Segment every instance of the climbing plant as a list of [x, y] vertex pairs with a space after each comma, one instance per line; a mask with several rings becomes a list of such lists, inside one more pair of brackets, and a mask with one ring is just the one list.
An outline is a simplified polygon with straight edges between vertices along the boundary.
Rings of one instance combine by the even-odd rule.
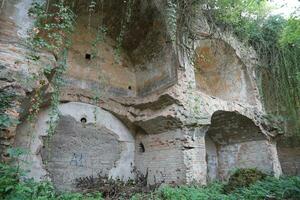
[[[34, 20], [33, 28], [29, 32], [29, 36], [27, 40], [27, 44], [30, 49], [29, 59], [37, 64], [40, 64], [44, 62], [38, 62], [40, 59], [40, 52], [44, 51], [54, 56], [55, 62], [41, 66], [41, 71], [48, 80], [46, 85], [46, 80], [41, 80], [42, 74], [38, 75], [35, 79], [39, 81], [39, 86], [35, 89], [31, 98], [31, 107], [29, 110], [28, 119], [33, 125], [41, 105], [45, 102], [44, 97], [45, 92], [48, 87], [52, 89], [51, 95], [50, 108], [47, 133], [48, 133], [48, 140], [46, 144], [49, 148], [49, 139], [53, 134], [59, 118], [59, 111], [58, 107], [60, 100], [60, 89], [63, 84], [63, 75], [67, 67], [66, 61], [68, 48], [71, 44], [70, 37], [71, 33], [72, 33], [75, 21], [75, 15], [69, 7], [65, 5], [63, 0], [60, 0], [50, 5], [48, 1], [41, 3], [37, 1], [33, 1], [28, 13]], [[33, 128], [29, 131], [33, 132]], [[30, 139], [29, 146], [31, 143]]]
[[[213, 32], [224, 31], [231, 31], [242, 41], [255, 49], [258, 54], [260, 62], [259, 66], [257, 66], [258, 84], [268, 113], [274, 117], [285, 122], [285, 128], [289, 128], [288, 132], [300, 133], [300, 123], [299, 119], [300, 101], [300, 78], [299, 80], [300, 68], [299, 62], [300, 56], [300, 17], [294, 13], [288, 20], [280, 16], [275, 16], [270, 14], [271, 7], [268, 5], [266, 0], [196, 0], [191, 2], [187, 9], [191, 11], [186, 14], [185, 18], [190, 18], [193, 14], [195, 4], [201, 4], [200, 12], [203, 12], [206, 16]], [[190, 24], [186, 23], [187, 28]], [[186, 2], [184, 0], [178, 2]], [[188, 3], [183, 4], [188, 6]]]
[[8, 109], [10, 109], [13, 105], [13, 99], [15, 99], [15, 94], [8, 91], [2, 90], [4, 91], [0, 91], [0, 97], [1, 101], [0, 106], [0, 128], [1, 130], [9, 127], [14, 125], [18, 123], [18, 120], [13, 117], [7, 113]]
[[121, 49], [123, 42], [124, 38], [128, 25], [130, 22], [132, 16], [132, 12], [135, 1], [133, 0], [127, 0], [129, 1], [124, 1], [125, 7], [125, 15], [121, 22], [121, 26], [120, 31], [116, 39], [117, 42], [115, 50], [116, 61], [118, 62], [120, 61]]
[[[183, 37], [177, 37], [183, 33], [187, 33], [188, 37], [193, 39], [194, 35], [189, 34], [191, 27], [191, 19], [195, 18], [197, 12], [201, 12], [205, 14], [211, 26], [211, 30], [214, 31], [225, 29], [231, 31], [247, 44], [253, 46], [258, 53], [261, 63], [257, 68], [259, 85], [267, 108], [270, 114], [274, 115], [294, 124], [300, 129], [300, 125], [297, 121], [299, 106], [299, 90], [300, 76], [298, 60], [299, 60], [299, 16], [294, 15], [289, 19], [285, 19], [279, 16], [271, 16], [269, 13], [270, 7], [268, 7], [267, 0], [181, 0], [167, 0], [164, 5], [166, 18], [167, 29], [172, 41], [179, 45], [184, 46], [184, 42], [180, 41]], [[70, 34], [73, 30], [74, 18], [74, 14], [70, 8], [65, 5], [74, 5], [74, 2], [59, 0], [49, 6], [48, 0], [46, 4], [33, 3], [32, 8], [29, 13], [35, 18], [35, 25], [32, 31], [30, 43], [33, 49], [43, 49], [53, 53], [57, 61], [57, 66], [46, 69], [51, 80], [50, 83], [54, 84], [53, 88], [58, 91], [62, 81], [61, 77], [65, 68], [65, 63], [66, 51], [70, 43]], [[122, 8], [122, 15], [119, 26], [119, 33], [116, 34], [116, 46], [115, 50], [116, 58], [120, 56], [122, 46], [126, 32], [133, 14], [135, 4], [135, 0], [120, 1]], [[91, 27], [93, 14], [100, 8], [103, 14], [104, 5], [109, 1], [101, 0], [90, 0], [88, 3], [88, 26]], [[92, 44], [92, 56], [96, 55], [98, 50], [97, 45], [105, 36], [110, 30], [104, 26], [102, 14], [97, 35], [95, 40]], [[59, 97], [57, 92], [53, 92], [52, 101], [52, 106], [56, 107]], [[38, 53], [31, 56], [35, 59], [39, 59]], [[265, 91], [274, 91], [272, 96]], [[51, 119], [57, 119], [57, 114], [54, 114]], [[52, 113], [57, 113], [58, 110], [54, 108]]]

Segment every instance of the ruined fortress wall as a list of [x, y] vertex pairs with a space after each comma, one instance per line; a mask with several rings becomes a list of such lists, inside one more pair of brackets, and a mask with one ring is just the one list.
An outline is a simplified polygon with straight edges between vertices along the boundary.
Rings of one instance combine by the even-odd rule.
[[[2, 158], [10, 159], [4, 150], [11, 146], [29, 148], [27, 158], [31, 164], [23, 167], [32, 171], [27, 175], [39, 180], [51, 179], [57, 187], [68, 190], [76, 189], [74, 185], [75, 179], [84, 176], [93, 176], [100, 172], [112, 177], [127, 180], [135, 177], [134, 168], [147, 176], [148, 185], [161, 182], [179, 184], [197, 182], [203, 184], [216, 179], [227, 179], [231, 170], [235, 168], [255, 167], [263, 171], [279, 176], [281, 172], [277, 149], [284, 172], [292, 169], [283, 155], [296, 155], [297, 149], [276, 148], [276, 132], [263, 118], [264, 113], [256, 87], [254, 69], [256, 61], [255, 54], [251, 49], [245, 47], [229, 33], [211, 34], [204, 16], [200, 14], [191, 21], [194, 34], [200, 36], [193, 41], [177, 46], [168, 34], [164, 12], [165, 0], [156, 0], [148, 4], [139, 3], [124, 39], [121, 54], [116, 55], [116, 31], [111, 27], [111, 31], [93, 48], [93, 43], [98, 26], [86, 23], [87, 13], [80, 11], [76, 30], [72, 36], [73, 42], [68, 54], [68, 69], [64, 76], [66, 83], [61, 91], [61, 118], [53, 136], [47, 138], [47, 126], [49, 101], [44, 102], [35, 122], [29, 124], [26, 119], [34, 91], [40, 87], [38, 80], [25, 84], [22, 80], [30, 80], [31, 75], [40, 73], [41, 67], [46, 64], [53, 64], [54, 60], [50, 54], [40, 53], [41, 60], [33, 63], [26, 60], [27, 47], [23, 45], [24, 37], [17, 34], [27, 28], [19, 23], [20, 18], [31, 21], [25, 17], [30, 0], [20, 0], [7, 2], [5, 12], [0, 12], [0, 44], [1, 90], [13, 91], [18, 93], [15, 104], [9, 113], [19, 118], [20, 124], [1, 131], [1, 140]], [[120, 22], [118, 2], [113, 1], [105, 17], [110, 25]], [[51, 88], [45, 91], [45, 99], [49, 99]], [[86, 1], [80, 1], [85, 11]], [[39, 77], [47, 83], [46, 77]], [[99, 20], [96, 15], [91, 20]]]

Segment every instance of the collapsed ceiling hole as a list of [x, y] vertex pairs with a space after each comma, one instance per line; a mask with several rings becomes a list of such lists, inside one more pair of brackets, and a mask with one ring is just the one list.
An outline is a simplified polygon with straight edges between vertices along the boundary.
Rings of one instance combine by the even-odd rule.
[[139, 152], [144, 153], [145, 152], [145, 148], [142, 142], [139, 144]]
[[88, 120], [84, 117], [80, 119], [81, 123], [85, 124], [87, 121]]
[[91, 60], [91, 54], [87, 54], [89, 53], [85, 54], [85, 59], [90, 60]]

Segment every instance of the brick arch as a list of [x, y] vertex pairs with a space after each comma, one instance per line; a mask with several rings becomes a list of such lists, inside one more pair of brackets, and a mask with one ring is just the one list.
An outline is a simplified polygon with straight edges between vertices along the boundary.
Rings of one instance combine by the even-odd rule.
[[[217, 111], [212, 115], [210, 127], [206, 133], [208, 140], [206, 143], [211, 142], [216, 147], [218, 174], [215, 176], [219, 179], [224, 180], [228, 179], [232, 170], [239, 168], [256, 168], [264, 172], [278, 176], [281, 174], [281, 167], [278, 158], [275, 142], [268, 140], [255, 123], [249, 118], [236, 112], [222, 111]], [[211, 160], [206, 163], [208, 163], [208, 172], [211, 171], [214, 166], [209, 165], [213, 161]], [[207, 152], [212, 154], [208, 145], [206, 148]]]
[[219, 111], [214, 112], [211, 118], [211, 125], [207, 133], [214, 141], [220, 144], [234, 143], [241, 142], [257, 140], [261, 140], [265, 139], [264, 135], [261, 131], [259, 127], [255, 124], [253, 120], [237, 112], [225, 111]]

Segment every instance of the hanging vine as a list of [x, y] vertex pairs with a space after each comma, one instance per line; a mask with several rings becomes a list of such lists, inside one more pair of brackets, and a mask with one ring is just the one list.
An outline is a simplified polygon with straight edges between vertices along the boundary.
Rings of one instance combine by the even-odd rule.
[[[39, 60], [38, 51], [46, 51], [54, 56], [56, 61], [55, 66], [42, 66], [45, 75], [48, 79], [49, 83], [48, 87], [52, 87], [53, 91], [51, 95], [51, 101], [49, 121], [48, 120], [49, 127], [47, 132], [49, 136], [53, 135], [56, 124], [59, 117], [59, 109], [58, 111], [60, 89], [63, 83], [62, 75], [63, 75], [67, 67], [66, 60], [67, 54], [67, 50], [71, 43], [70, 36], [74, 28], [75, 16], [71, 9], [65, 5], [63, 0], [61, 0], [49, 7], [48, 1], [44, 3], [33, 2], [28, 14], [34, 18], [34, 25], [30, 32], [30, 36], [28, 39], [28, 43], [32, 53], [30, 57], [33, 60]], [[40, 98], [41, 92], [39, 87], [36, 92], [32, 100], [34, 102], [31, 109], [34, 115], [36, 115], [42, 102], [41, 97]]]
[[118, 62], [120, 61], [121, 49], [124, 38], [125, 33], [127, 29], [127, 27], [130, 22], [132, 14], [132, 12], [134, 4], [134, 0], [125, 0], [124, 3], [126, 6], [125, 15], [121, 22], [121, 27], [120, 32], [116, 40], [117, 44], [116, 45], [115, 51], [116, 61]]
[[[267, 18], [263, 15], [266, 11], [265, 6], [265, 0], [257, 1], [253, 0], [239, 1], [214, 0], [212, 1], [204, 0], [166, 0], [165, 12], [166, 16], [166, 24], [171, 40], [179, 46], [184, 46], [186, 41], [177, 41], [183, 39], [181, 33], [185, 33], [188, 37], [183, 40], [188, 40], [195, 38], [188, 32], [194, 27], [191, 27], [191, 22], [194, 17], [196, 12], [201, 12], [205, 13], [212, 27], [217, 27], [223, 29], [230, 29], [240, 38], [249, 44], [253, 46], [258, 53], [263, 64], [258, 71], [270, 75], [268, 84], [272, 89], [266, 87], [265, 82], [261, 81], [261, 86], [260, 91], [277, 91], [272, 95], [262, 93], [266, 103], [272, 101], [275, 106], [270, 105], [271, 109], [270, 114], [287, 117], [286, 121], [294, 121], [293, 123], [297, 124], [300, 94], [299, 87], [300, 71], [298, 62], [299, 58], [299, 47], [291, 45], [291, 40], [298, 40], [297, 33], [291, 36], [285, 33], [291, 32], [287, 25], [298, 23], [297, 18], [290, 22], [282, 21], [277, 19]], [[52, 52], [59, 64], [55, 67], [49, 70], [50, 82], [55, 91], [60, 87], [54, 85], [61, 81], [56, 81], [55, 76], [62, 76], [58, 69], [64, 70], [62, 58], [69, 44], [69, 37], [74, 21], [74, 15], [71, 10], [65, 6], [64, 1], [60, 0], [55, 4], [42, 4], [34, 3], [30, 13], [35, 17], [36, 21], [35, 26], [32, 31], [32, 49], [43, 49]], [[125, 13], [121, 20], [120, 31], [116, 39], [115, 58], [119, 62], [122, 44], [131, 19], [135, 1], [133, 0], [123, 1], [124, 8], [123, 13]], [[97, 44], [102, 41], [108, 31], [103, 22], [103, 16], [101, 16], [101, 23], [97, 32], [96, 38], [92, 45], [92, 58], [98, 54]], [[89, 30], [92, 25], [92, 20], [93, 14], [101, 6], [103, 10], [104, 0], [90, 0], [88, 6], [88, 24]], [[56, 100], [58, 95], [53, 92], [52, 102]], [[33, 54], [31, 59], [39, 59], [38, 54]], [[73, 5], [77, 3], [65, 1], [65, 2]], [[250, 16], [258, 16], [255, 18]], [[297, 26], [293, 25], [292, 28]]]
[[[295, 14], [287, 20], [282, 17], [270, 15], [270, 7], [267, 6], [267, 0], [239, 0], [235, 1], [219, 0], [197, 0], [193, 1], [183, 0], [178, 0], [177, 13], [178, 18], [177, 27], [177, 33], [184, 33], [193, 39], [197, 36], [189, 35], [189, 30], [193, 29], [191, 22], [197, 12], [204, 13], [209, 23], [212, 32], [217, 33], [221, 31], [228, 31], [232, 32], [242, 41], [255, 49], [259, 56], [260, 64], [257, 68], [259, 90], [263, 99], [267, 112], [273, 120], [285, 122], [284, 128], [286, 132], [296, 135], [300, 132], [300, 123], [299, 119], [300, 113], [300, 80], [299, 76], [300, 72], [300, 67], [299, 63], [300, 57], [300, 16]], [[185, 43], [178, 40], [177, 44], [181, 45]], [[200, 9], [194, 10], [198, 3]]]

